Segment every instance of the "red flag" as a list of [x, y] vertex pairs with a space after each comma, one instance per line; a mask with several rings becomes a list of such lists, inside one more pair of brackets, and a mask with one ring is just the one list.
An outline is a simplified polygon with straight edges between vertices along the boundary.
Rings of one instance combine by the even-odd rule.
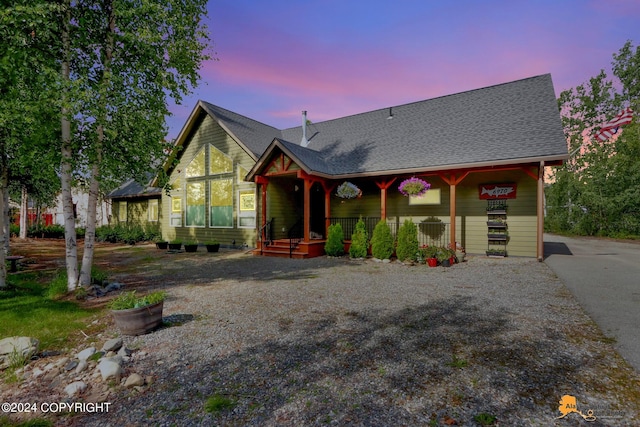
[[595, 136], [599, 141], [603, 142], [612, 137], [618, 130], [618, 126], [625, 125], [631, 123], [633, 116], [633, 112], [630, 107], [621, 112], [611, 120], [601, 127], [601, 129], [597, 132]]

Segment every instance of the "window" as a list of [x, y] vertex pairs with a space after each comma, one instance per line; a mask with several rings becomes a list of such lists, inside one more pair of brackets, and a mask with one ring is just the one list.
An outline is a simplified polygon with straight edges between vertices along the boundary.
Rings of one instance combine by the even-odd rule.
[[256, 224], [256, 195], [254, 190], [240, 190], [238, 193], [238, 227], [245, 228], [254, 228]]
[[195, 177], [200, 177], [205, 175], [205, 152], [203, 148], [194, 158], [189, 164], [186, 169], [186, 178]]
[[248, 170], [243, 167], [239, 165], [237, 167], [237, 182], [242, 184], [245, 178], [248, 173]]
[[205, 182], [194, 182], [186, 184], [186, 226], [190, 226], [205, 227]]
[[177, 178], [171, 186], [171, 204], [170, 225], [174, 227], [182, 227], [182, 187], [180, 178]]
[[121, 222], [126, 222], [127, 220], [127, 202], [125, 201], [120, 201], [119, 203], [118, 220]]
[[209, 150], [210, 156], [209, 169], [209, 173], [212, 174], [233, 173], [233, 162], [231, 158], [227, 156], [222, 152], [214, 147], [211, 144]]
[[441, 189], [437, 188], [431, 188], [424, 194], [420, 196], [409, 196], [409, 205], [441, 205]]
[[232, 184], [232, 180], [230, 179], [210, 180], [210, 227], [233, 227], [233, 207]]
[[158, 200], [156, 199], [152, 199], [148, 201], [148, 221], [151, 222], [157, 222], [159, 218]]

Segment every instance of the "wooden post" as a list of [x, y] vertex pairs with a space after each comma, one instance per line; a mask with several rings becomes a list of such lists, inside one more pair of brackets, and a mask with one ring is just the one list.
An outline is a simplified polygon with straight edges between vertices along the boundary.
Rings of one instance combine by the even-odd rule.
[[542, 262], [544, 259], [544, 243], [543, 239], [544, 227], [544, 161], [540, 161], [538, 173], [537, 200], [537, 255], [538, 261]]
[[[260, 185], [261, 201], [261, 224], [259, 228], [263, 227], [267, 221], [267, 193], [268, 181], [265, 177], [261, 176], [256, 176], [254, 182], [258, 185]], [[257, 236], [260, 238], [262, 236]]]
[[331, 209], [330, 201], [331, 199], [331, 194], [332, 188], [328, 188], [323, 185], [323, 186], [325, 193], [325, 201], [324, 205], [325, 209], [325, 230], [324, 234], [325, 240], [328, 236], [328, 229], [331, 224], [330, 225]]
[[310, 217], [311, 213], [310, 202], [310, 192], [313, 181], [304, 178], [304, 237], [303, 241], [308, 243], [310, 240]]
[[387, 207], [387, 189], [395, 182], [396, 178], [395, 176], [387, 181], [377, 181], [376, 184], [381, 190], [380, 205], [380, 212], [381, 220], [386, 220], [387, 212], [386, 205]]
[[455, 174], [452, 174], [450, 184], [450, 247], [455, 250], [456, 246], [456, 181]]

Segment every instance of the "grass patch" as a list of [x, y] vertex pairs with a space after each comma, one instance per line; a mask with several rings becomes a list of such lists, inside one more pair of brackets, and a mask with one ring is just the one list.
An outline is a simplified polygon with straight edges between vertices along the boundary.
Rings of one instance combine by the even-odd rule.
[[468, 361], [464, 359], [460, 358], [453, 354], [452, 361], [447, 363], [447, 367], [448, 366], [456, 368], [463, 368], [468, 366]]
[[474, 420], [478, 423], [483, 426], [487, 426], [494, 425], [497, 420], [498, 419], [494, 416], [490, 414], [486, 413], [481, 413], [474, 416]]
[[9, 278], [8, 289], [0, 291], [0, 337], [21, 336], [29, 336], [40, 340], [40, 349], [62, 349], [71, 335], [82, 328], [86, 328], [87, 320], [97, 311], [82, 308], [76, 302], [63, 300], [54, 300], [49, 296], [57, 293], [44, 284], [48, 280], [56, 284], [57, 276], [51, 281], [51, 277], [42, 276], [36, 273], [26, 273], [18, 275], [13, 275]]
[[206, 400], [204, 408], [207, 413], [217, 414], [221, 412], [226, 409], [231, 409], [235, 407], [237, 403], [236, 401], [224, 395], [220, 394], [215, 394]]

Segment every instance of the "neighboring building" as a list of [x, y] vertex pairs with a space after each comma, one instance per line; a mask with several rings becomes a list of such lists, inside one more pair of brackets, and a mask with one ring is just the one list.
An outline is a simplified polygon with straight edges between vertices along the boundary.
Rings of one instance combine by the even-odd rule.
[[[505, 245], [510, 255], [542, 258], [544, 167], [562, 164], [568, 154], [550, 74], [513, 82], [317, 123], [309, 123], [304, 114], [301, 127], [280, 130], [205, 102], [199, 101], [177, 139], [173, 156], [165, 165], [173, 189], [170, 195], [162, 194], [159, 210], [162, 233], [166, 239], [218, 240], [224, 245], [258, 247], [261, 253], [278, 252], [277, 239], [288, 239], [293, 254], [301, 257], [322, 255], [328, 224], [342, 222], [347, 240], [354, 223], [360, 216], [366, 219], [370, 232], [378, 220], [385, 219], [394, 231], [407, 218], [420, 224], [420, 241], [427, 244], [463, 245], [469, 253], [484, 253], [488, 247]], [[415, 176], [427, 180], [432, 186], [424, 197], [404, 197], [397, 189], [402, 180]], [[362, 190], [361, 198], [339, 199], [334, 190], [347, 180]], [[488, 215], [487, 210], [507, 201], [508, 207], [504, 215]], [[495, 218], [509, 224], [495, 230], [486, 223]]]
[[[82, 186], [72, 188], [72, 197], [76, 227], [86, 228], [88, 213], [87, 215], [88, 198], [89, 194]], [[97, 202], [96, 219], [96, 226], [108, 225], [111, 214], [111, 203], [105, 198], [99, 197]], [[45, 214], [51, 213], [54, 217], [55, 224], [64, 226], [65, 223], [62, 199], [62, 192], [56, 198], [56, 204], [54, 208], [46, 210]]]

